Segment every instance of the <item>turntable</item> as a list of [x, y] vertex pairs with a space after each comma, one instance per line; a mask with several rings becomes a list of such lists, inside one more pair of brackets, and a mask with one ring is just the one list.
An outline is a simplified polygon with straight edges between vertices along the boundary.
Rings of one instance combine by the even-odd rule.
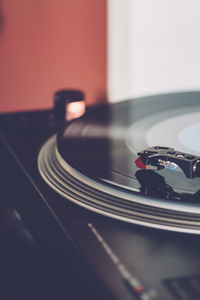
[[63, 278], [67, 277], [73, 285], [75, 300], [85, 293], [88, 299], [137, 299], [146, 300], [163, 299], [200, 299], [200, 256], [199, 252], [200, 246], [199, 236], [200, 232], [200, 178], [199, 174], [200, 154], [200, 92], [194, 92], [157, 95], [93, 107], [87, 107], [85, 114], [75, 119], [65, 121], [65, 102], [83, 101], [83, 94], [78, 91], [64, 91], [56, 94], [55, 106], [53, 110], [35, 111], [0, 115], [1, 139], [1, 172], [3, 185], [1, 193], [8, 201], [12, 201], [30, 230], [52, 263], [52, 260]]

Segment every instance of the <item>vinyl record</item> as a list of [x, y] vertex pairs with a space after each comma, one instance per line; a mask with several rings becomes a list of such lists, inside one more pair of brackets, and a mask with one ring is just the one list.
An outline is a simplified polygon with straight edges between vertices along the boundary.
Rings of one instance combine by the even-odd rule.
[[38, 164], [40, 173], [44, 179], [51, 187], [68, 200], [98, 213], [129, 222], [157, 228], [195, 233], [200, 233], [200, 177], [187, 178], [181, 168], [177, 167], [176, 169], [164, 168], [160, 170], [139, 170], [135, 163], [138, 153], [149, 147], [157, 146], [174, 148], [178, 151], [200, 156], [200, 101], [198, 93], [180, 93], [147, 97], [124, 101], [120, 103], [93, 108], [89, 108], [84, 116], [70, 122], [56, 135], [46, 142], [39, 153]]

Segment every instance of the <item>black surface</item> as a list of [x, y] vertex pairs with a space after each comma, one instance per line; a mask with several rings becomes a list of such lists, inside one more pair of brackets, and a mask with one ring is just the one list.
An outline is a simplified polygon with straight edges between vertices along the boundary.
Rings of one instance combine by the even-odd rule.
[[[31, 173], [28, 174], [21, 162], [16, 156], [17, 153], [30, 165], [32, 159], [37, 159], [37, 152], [34, 152], [38, 146], [35, 139], [39, 139], [38, 134], [43, 138], [43, 134], [38, 125], [33, 129], [29, 129], [31, 133], [27, 141], [27, 135], [28, 131], [21, 132], [20, 127], [14, 127], [12, 122], [11, 135], [9, 129], [6, 133], [8, 140], [16, 143], [16, 153], [3, 137], [0, 141], [1, 156], [1, 199], [4, 199], [5, 203], [10, 205], [12, 209], [17, 211], [26, 227], [32, 235], [36, 245], [44, 255], [39, 259], [29, 256], [37, 262], [39, 277], [44, 278], [44, 282], [40, 282], [42, 289], [36, 287], [38, 296], [44, 299], [43, 294], [49, 295], [50, 299], [66, 299], [66, 297], [70, 299], [79, 299], [83, 295], [89, 299], [102, 299], [101, 297], [108, 299], [112, 299], [112, 297], [107, 295], [106, 288], [102, 289], [100, 284], [96, 278], [96, 275], [87, 269], [75, 244], [68, 233], [68, 227], [64, 228], [55, 214], [50, 208], [43, 194], [39, 190], [30, 174], [32, 175], [37, 171], [36, 165], [31, 165]], [[26, 270], [22, 275], [22, 283], [25, 287], [27, 279], [31, 285], [35, 285], [35, 280], [37, 284], [36, 272], [32, 273], [32, 268]], [[20, 267], [25, 263], [22, 258], [24, 251], [26, 254], [26, 249], [22, 247], [12, 251], [13, 259], [17, 261]], [[42, 274], [42, 268], [39, 263], [44, 260], [48, 267], [46, 271], [49, 277], [49, 272], [52, 272], [51, 283], [48, 279], [46, 284], [45, 278]], [[11, 291], [14, 286], [18, 286], [18, 282], [14, 279], [13, 281], [8, 278], [11, 286]], [[10, 242], [15, 243], [16, 238], [14, 234]], [[34, 293], [28, 288], [30, 295], [30, 300]], [[2, 296], [10, 297], [6, 290]], [[32, 113], [30, 119], [35, 118], [36, 114]], [[6, 257], [5, 265], [9, 261], [10, 257]], [[95, 290], [102, 290], [100, 296]], [[10, 117], [16, 119], [15, 115], [8, 116], [8, 121]], [[26, 149], [20, 146], [23, 144], [28, 146]], [[18, 277], [16, 270], [14, 270], [14, 276]], [[22, 299], [17, 294], [15, 299]], [[44, 116], [39, 114], [39, 119]], [[20, 252], [21, 257], [17, 257]], [[29, 274], [31, 278], [28, 280]], [[7, 230], [7, 225], [4, 229]], [[7, 246], [4, 247], [9, 250]]]
[[[66, 295], [70, 295], [70, 290], [65, 287], [58, 276], [58, 269], [49, 259], [45, 247], [40, 246], [37, 241], [39, 232], [43, 232], [41, 244], [45, 242], [45, 235], [43, 227], [39, 228], [36, 234], [37, 227], [33, 225], [31, 218], [34, 217], [34, 222], [38, 227], [43, 225], [38, 221], [45, 216], [48, 223], [48, 229], [51, 230], [50, 222], [48, 222], [49, 214], [44, 215], [40, 207], [37, 207], [37, 200], [38, 196], [28, 182], [23, 173], [0, 139], [1, 158], [0, 159], [1, 168], [0, 177], [1, 181], [0, 196], [0, 275], [1, 280], [0, 299], [16, 299], [66, 299]], [[28, 200], [34, 199], [37, 208], [37, 216], [34, 212], [34, 208], [30, 205], [28, 206], [29, 214], [25, 213]], [[70, 286], [70, 281], [65, 283]], [[23, 206], [23, 201], [27, 203]]]
[[[55, 287], [55, 291], [63, 291], [56, 299], [61, 299], [64, 293], [72, 295], [70, 299], [81, 297], [87, 299], [142, 299], [135, 293], [131, 280], [136, 279], [144, 286], [148, 295], [153, 295], [148, 299], [183, 299], [194, 300], [194, 291], [183, 298], [184, 291], [177, 296], [171, 291], [169, 286], [174, 278], [180, 278], [190, 276], [199, 276], [200, 262], [200, 245], [199, 236], [149, 229], [112, 220], [87, 211], [67, 201], [50, 189], [41, 178], [37, 169], [37, 155], [42, 145], [57, 129], [55, 124], [48, 125], [51, 114], [50, 110], [45, 112], [24, 113], [22, 119], [20, 114], [1, 116], [1, 130], [3, 138], [1, 144], [1, 173], [3, 185], [1, 189], [1, 199], [6, 199], [22, 218], [23, 222], [28, 229], [40, 250], [45, 256], [44, 264], [45, 260], [52, 272], [52, 278], [58, 281], [62, 288]], [[186, 95], [197, 103], [200, 96], [199, 92]], [[95, 123], [96, 118], [102, 119], [98, 109], [91, 109]], [[147, 115], [154, 107], [144, 99], [141, 103], [146, 103]], [[123, 118], [122, 113], [118, 117], [119, 126]], [[137, 111], [138, 119], [142, 113], [142, 109]], [[129, 106], [123, 113], [130, 114]], [[183, 94], [178, 94], [175, 98], [181, 98]], [[164, 107], [168, 107], [168, 102], [164, 101]], [[157, 296], [150, 290], [156, 290]], [[113, 107], [114, 110], [122, 104]], [[159, 96], [155, 101], [159, 102]]]

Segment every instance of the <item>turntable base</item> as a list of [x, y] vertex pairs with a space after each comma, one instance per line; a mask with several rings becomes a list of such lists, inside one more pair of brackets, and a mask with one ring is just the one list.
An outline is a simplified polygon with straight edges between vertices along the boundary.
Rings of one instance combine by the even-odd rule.
[[[165, 199], [158, 195], [142, 195], [140, 184], [135, 175], [137, 171], [134, 160], [138, 152], [154, 144], [159, 135], [155, 135], [155, 131], [164, 130], [167, 120], [172, 124], [174, 118], [193, 116], [195, 125], [197, 120], [194, 116], [198, 113], [200, 93], [193, 92], [157, 96], [127, 101], [124, 109], [122, 103], [100, 108], [90, 108], [84, 116], [67, 124], [52, 123], [52, 110], [0, 115], [1, 146], [0, 150], [2, 187], [0, 195], [13, 204], [50, 263], [54, 262], [60, 278], [69, 278], [74, 289], [74, 299], [84, 298], [84, 291], [87, 299], [108, 299], [127, 300], [136, 299], [189, 300], [200, 299], [199, 285], [200, 281], [200, 242], [198, 234], [189, 234], [189, 232], [198, 233], [199, 213], [199, 204], [190, 201], [180, 202], [175, 199]], [[185, 195], [188, 200], [192, 199], [191, 195], [199, 189], [199, 178], [189, 179], [179, 170], [172, 171], [165, 169], [155, 173], [161, 175], [177, 194]], [[192, 145], [190, 149], [183, 141], [187, 135], [187, 124], [189, 132], [194, 124], [190, 120], [180, 133], [179, 143], [186, 152], [198, 154], [197, 148]], [[171, 145], [165, 135], [171, 136], [166, 129], [161, 134], [162, 142], [166, 141], [168, 147], [173, 147], [174, 134]], [[84, 280], [82, 288], [80, 274]]]

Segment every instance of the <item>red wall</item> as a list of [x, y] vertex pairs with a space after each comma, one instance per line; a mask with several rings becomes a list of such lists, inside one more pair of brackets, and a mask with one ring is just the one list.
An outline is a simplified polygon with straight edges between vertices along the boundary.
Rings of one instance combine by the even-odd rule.
[[86, 94], [86, 99], [89, 104], [100, 101], [105, 98], [106, 90], [106, 0], [16, 0], [0, 0], [0, 7], [3, 18], [3, 26], [0, 32], [0, 112], [51, 107], [54, 91], [63, 88], [78, 88], [84, 90]]

